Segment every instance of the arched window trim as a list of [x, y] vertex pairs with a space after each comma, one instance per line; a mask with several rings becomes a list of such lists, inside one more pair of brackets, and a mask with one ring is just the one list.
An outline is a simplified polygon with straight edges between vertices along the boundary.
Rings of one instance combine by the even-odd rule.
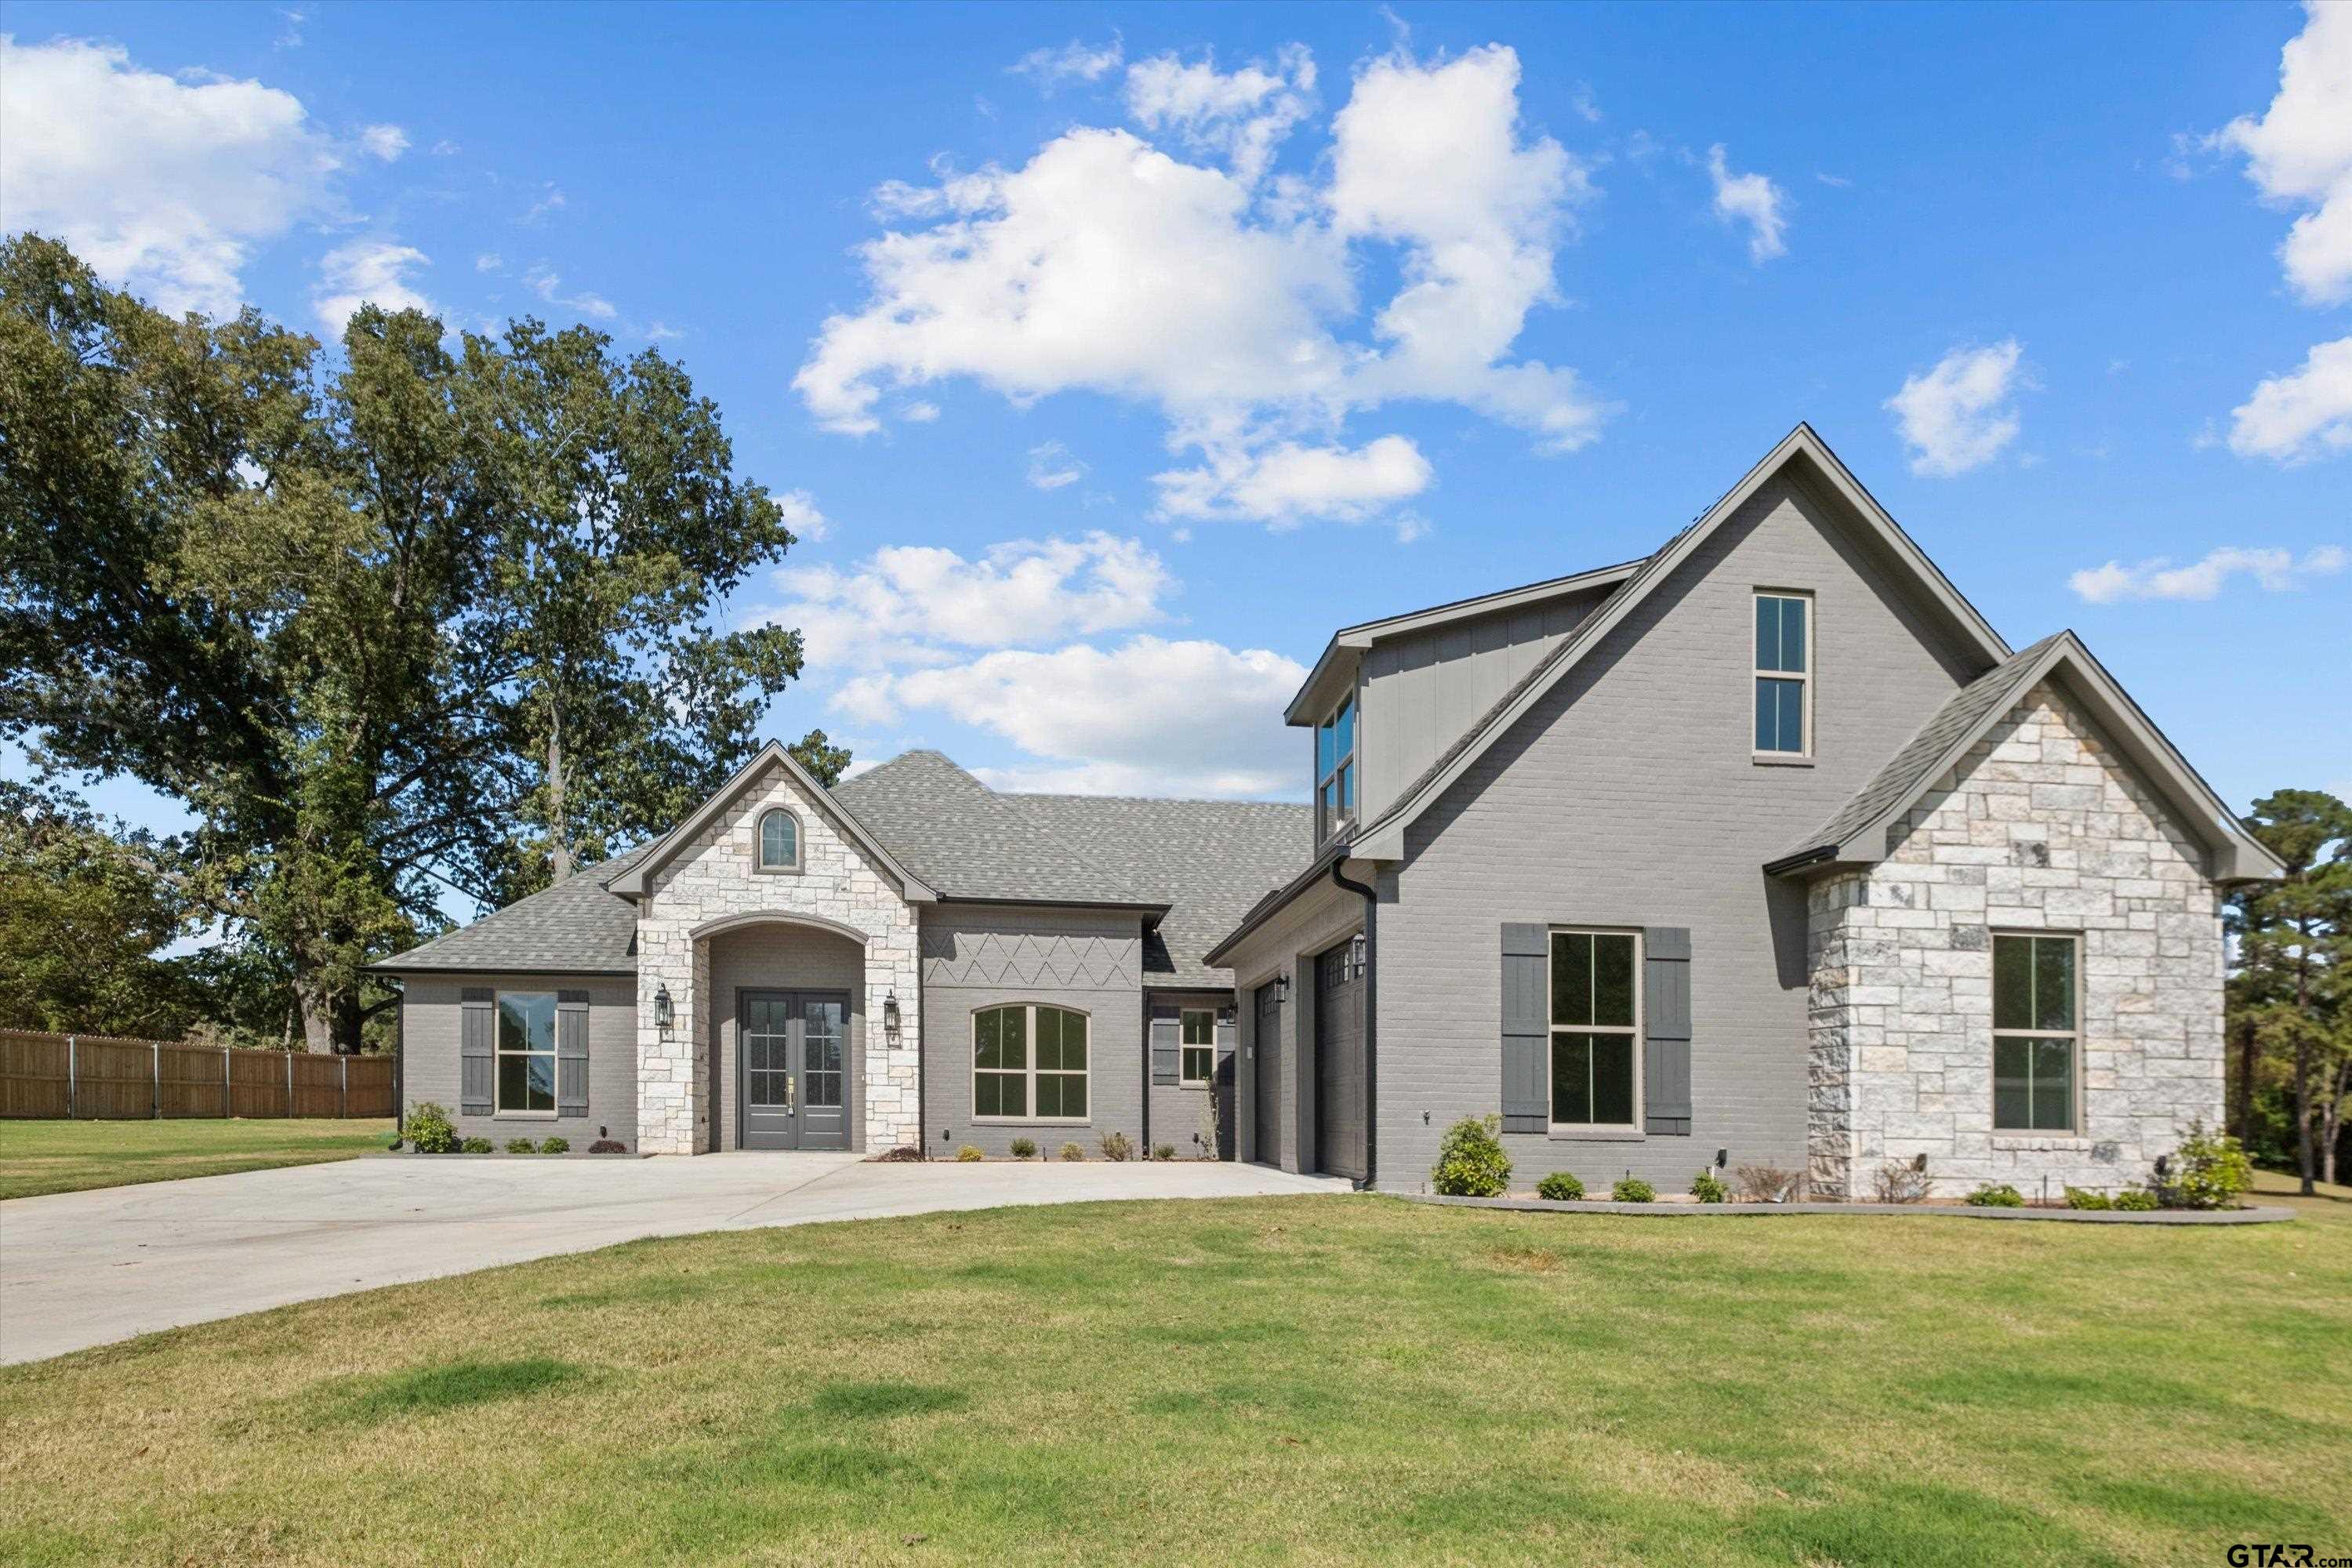
[[[1022, 1000], [995, 1003], [971, 1009], [970, 1026], [973, 1121], [992, 1125], [1090, 1125], [1092, 1106], [1091, 1070], [1096, 1043], [1091, 1011], [1057, 1003]], [[1024, 1032], [1024, 1067], [1017, 1074], [1004, 1069], [988, 1069], [989, 1076], [1020, 1082], [1024, 1111], [1020, 1114], [984, 1114], [981, 1112], [980, 1026], [983, 1015], [1016, 1009], [1022, 1014]], [[1036, 1016], [1042, 1012], [1056, 1012], [1084, 1020], [1086, 1031], [1086, 1067], [1075, 1071], [1063, 1068], [1040, 1068]], [[1087, 1115], [1037, 1115], [1039, 1079], [1076, 1079], [1086, 1098]]]
[[[765, 874], [794, 874], [803, 870], [805, 852], [805, 833], [803, 825], [796, 813], [785, 806], [768, 806], [755, 814], [752, 830], [752, 858], [755, 871]], [[765, 858], [766, 826], [771, 818], [780, 816], [792, 825], [793, 855], [788, 862], [771, 864]]]

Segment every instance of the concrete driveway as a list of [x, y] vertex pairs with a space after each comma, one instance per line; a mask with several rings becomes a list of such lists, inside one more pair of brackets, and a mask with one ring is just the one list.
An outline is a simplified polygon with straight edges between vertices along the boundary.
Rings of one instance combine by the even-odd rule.
[[687, 1159], [586, 1160], [371, 1158], [0, 1202], [0, 1363], [36, 1360], [139, 1334], [299, 1301], [661, 1236], [940, 1211], [1070, 1202], [1347, 1192], [1347, 1182], [1230, 1163], [871, 1164], [847, 1154], [742, 1152]]

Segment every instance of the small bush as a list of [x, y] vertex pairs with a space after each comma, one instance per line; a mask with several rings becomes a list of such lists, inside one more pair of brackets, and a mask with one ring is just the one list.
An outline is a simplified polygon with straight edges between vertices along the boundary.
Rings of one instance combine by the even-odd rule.
[[869, 1157], [872, 1163], [922, 1163], [927, 1157], [919, 1146], [912, 1144], [901, 1144], [877, 1154]]
[[1743, 1200], [1769, 1203], [1787, 1202], [1793, 1196], [1801, 1179], [1801, 1173], [1765, 1164], [1743, 1164], [1734, 1169], [1735, 1186]]
[[533, 1141], [528, 1138], [514, 1138], [508, 1141], [505, 1145], [505, 1152], [513, 1154], [526, 1154], [537, 1152], [537, 1147]]
[[1172, 1162], [1176, 1156], [1176, 1149], [1172, 1143], [1161, 1142], [1154, 1145], [1151, 1150], [1151, 1159], [1156, 1162]]
[[1135, 1145], [1124, 1132], [1111, 1131], [1101, 1135], [1098, 1141], [1099, 1150], [1106, 1160], [1116, 1163], [1123, 1163], [1132, 1160], [1135, 1155]]
[[1622, 1203], [1646, 1204], [1655, 1201], [1655, 1192], [1652, 1184], [1643, 1180], [1628, 1176], [1621, 1179], [1612, 1184], [1611, 1196], [1612, 1201]]
[[2154, 1212], [2161, 1206], [2155, 1193], [2133, 1187], [2116, 1194], [2113, 1202], [2113, 1209], [2124, 1212]]
[[2200, 1118], [2193, 1121], [2172, 1156], [2170, 1178], [2152, 1184], [2161, 1207], [2206, 1210], [2234, 1206], [2233, 1200], [2251, 1185], [2252, 1167], [2237, 1139], [2206, 1128]]
[[1084, 1148], [1074, 1141], [1062, 1144], [1057, 1156], [1064, 1162], [1082, 1162], [1086, 1157]]
[[1465, 1117], [1454, 1124], [1445, 1134], [1432, 1180], [1434, 1192], [1444, 1195], [1495, 1196], [1505, 1192], [1511, 1166], [1496, 1134], [1501, 1119], [1491, 1114], [1483, 1119]]
[[1969, 1206], [2009, 1208], [2020, 1208], [2024, 1206], [2024, 1200], [2017, 1189], [2011, 1184], [1985, 1183], [1980, 1184], [1966, 1197], [1965, 1201]]
[[463, 1153], [488, 1153], [494, 1152], [495, 1147], [491, 1140], [486, 1137], [476, 1136], [465, 1139], [461, 1146]]
[[1017, 1160], [1026, 1161], [1034, 1158], [1037, 1152], [1037, 1146], [1034, 1141], [1025, 1137], [1013, 1139], [1009, 1145], [1009, 1152]]
[[571, 1147], [568, 1139], [559, 1135], [545, 1139], [541, 1145], [541, 1152], [548, 1154], [560, 1154], [568, 1152]]
[[1926, 1171], [1926, 1159], [1924, 1154], [1910, 1162], [1891, 1162], [1882, 1165], [1873, 1180], [1876, 1201], [1885, 1204], [1908, 1204], [1920, 1202], [1929, 1194], [1931, 1184]]
[[2116, 1205], [2114, 1200], [2106, 1194], [2092, 1190], [2077, 1188], [2070, 1185], [2063, 1188], [2065, 1206], [2073, 1210], [2094, 1211], [2112, 1210]]
[[976, 1146], [967, 1144], [959, 1148], [956, 1158], [959, 1163], [970, 1163], [982, 1161], [985, 1157], [983, 1152]]
[[446, 1108], [436, 1102], [425, 1101], [417, 1104], [412, 1109], [404, 1130], [406, 1139], [416, 1152], [423, 1153], [446, 1153], [454, 1151], [457, 1145], [455, 1130]]
[[600, 1138], [590, 1144], [586, 1152], [593, 1154], [622, 1154], [627, 1152], [625, 1144], [618, 1141], [606, 1138]]
[[1726, 1184], [1710, 1170], [1701, 1169], [1696, 1175], [1690, 1190], [1691, 1194], [1703, 1204], [1722, 1204], [1728, 1200], [1728, 1189]]
[[1585, 1190], [1581, 1181], [1570, 1173], [1556, 1172], [1546, 1175], [1538, 1184], [1537, 1190], [1539, 1197], [1546, 1200], [1562, 1202], [1581, 1200], [1585, 1195]]

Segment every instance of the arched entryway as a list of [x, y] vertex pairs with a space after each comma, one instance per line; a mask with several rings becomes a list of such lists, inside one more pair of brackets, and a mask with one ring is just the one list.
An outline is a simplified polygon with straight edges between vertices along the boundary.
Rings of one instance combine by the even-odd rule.
[[707, 978], [711, 1082], [715, 1098], [711, 1147], [718, 1149], [860, 1149], [864, 1148], [865, 942], [856, 931], [814, 917], [773, 913], [731, 917], [696, 932], [698, 965]]

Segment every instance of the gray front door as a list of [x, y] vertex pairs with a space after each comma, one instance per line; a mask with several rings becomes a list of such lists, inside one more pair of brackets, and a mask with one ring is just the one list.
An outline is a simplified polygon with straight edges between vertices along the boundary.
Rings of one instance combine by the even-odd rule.
[[747, 1149], [845, 1149], [849, 1148], [847, 996], [837, 993], [746, 991], [740, 1001], [739, 1090], [741, 1107], [741, 1146]]
[[1317, 985], [1315, 1111], [1318, 1168], [1324, 1172], [1361, 1181], [1366, 1173], [1367, 1103], [1363, 1041], [1364, 951], [1359, 941], [1350, 941], [1315, 959]]
[[1254, 1046], [1255, 1089], [1255, 1156], [1257, 1163], [1278, 1166], [1280, 1163], [1279, 1124], [1280, 1106], [1280, 1043], [1281, 1005], [1277, 986], [1271, 983], [1258, 988], [1255, 997], [1255, 1026]]

